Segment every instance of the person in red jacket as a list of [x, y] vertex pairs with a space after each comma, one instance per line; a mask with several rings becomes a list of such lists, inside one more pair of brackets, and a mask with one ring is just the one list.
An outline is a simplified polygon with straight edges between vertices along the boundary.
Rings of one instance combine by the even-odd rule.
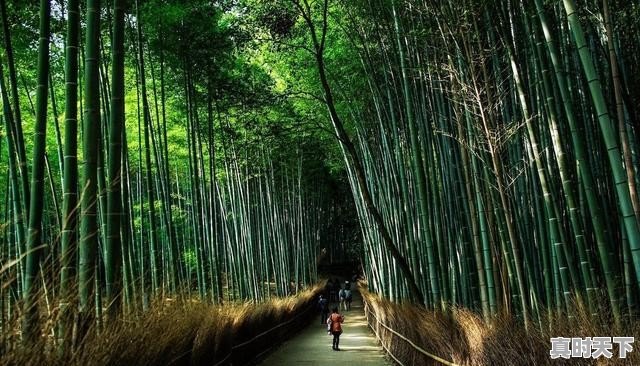
[[344, 316], [338, 312], [338, 308], [334, 307], [332, 310], [332, 314], [328, 317], [327, 322], [330, 325], [331, 333], [333, 336], [333, 342], [332, 349], [339, 352], [339, 338], [342, 333], [342, 329], [341, 325], [344, 321]]

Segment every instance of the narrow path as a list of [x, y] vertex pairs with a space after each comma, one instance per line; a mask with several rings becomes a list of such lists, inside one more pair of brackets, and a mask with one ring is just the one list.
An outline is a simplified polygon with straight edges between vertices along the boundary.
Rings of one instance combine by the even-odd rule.
[[313, 322], [293, 338], [283, 344], [259, 365], [266, 366], [297, 365], [325, 365], [337, 362], [349, 365], [392, 365], [385, 357], [381, 347], [377, 343], [375, 337], [368, 328], [364, 312], [362, 300], [357, 289], [353, 294], [352, 310], [344, 312], [345, 320], [343, 324], [343, 333], [340, 338], [340, 351], [331, 350], [332, 336], [327, 335], [326, 326], [320, 324], [319, 314]]

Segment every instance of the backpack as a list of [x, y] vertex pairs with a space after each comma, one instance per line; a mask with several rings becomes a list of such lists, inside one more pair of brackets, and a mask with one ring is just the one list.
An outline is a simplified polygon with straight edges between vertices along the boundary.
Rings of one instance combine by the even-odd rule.
[[346, 290], [345, 293], [345, 297], [347, 301], [351, 301], [352, 299], [352, 294], [351, 290]]

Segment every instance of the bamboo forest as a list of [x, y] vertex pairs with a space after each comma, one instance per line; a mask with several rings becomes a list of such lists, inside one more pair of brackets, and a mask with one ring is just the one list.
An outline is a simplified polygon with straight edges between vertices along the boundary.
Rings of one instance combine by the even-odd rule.
[[[640, 365], [640, 350], [633, 352], [633, 337], [640, 338], [640, 3], [634, 0], [0, 0], [0, 365], [286, 365], [342, 362], [355, 365]], [[342, 329], [333, 316], [323, 311], [344, 313]]]

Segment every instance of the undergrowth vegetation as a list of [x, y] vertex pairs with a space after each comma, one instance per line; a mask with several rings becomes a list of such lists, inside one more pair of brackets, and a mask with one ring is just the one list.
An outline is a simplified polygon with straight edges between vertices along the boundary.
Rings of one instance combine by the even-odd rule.
[[594, 317], [583, 307], [576, 306], [572, 317], [553, 315], [551, 321], [538, 322], [528, 330], [524, 328], [522, 320], [507, 314], [498, 315], [489, 322], [482, 319], [482, 315], [464, 308], [450, 307], [447, 312], [430, 310], [414, 305], [393, 303], [367, 291], [363, 285], [361, 293], [366, 303], [368, 323], [378, 335], [378, 339], [388, 351], [405, 365], [441, 365], [380, 324], [381, 323], [410, 340], [425, 351], [458, 365], [624, 365], [640, 365], [640, 352], [636, 351], [627, 354], [627, 359], [616, 358], [618, 350], [615, 344], [613, 350], [614, 358], [583, 359], [577, 358], [552, 360], [549, 355], [551, 346], [550, 337], [632, 336], [639, 340], [640, 328], [636, 322], [626, 322], [619, 331], [614, 330], [611, 315], [604, 313]]
[[42, 324], [43, 335], [35, 345], [23, 345], [20, 341], [17, 324], [13, 337], [5, 335], [0, 353], [0, 365], [150, 365], [186, 365], [247, 364], [267, 351], [305, 324], [315, 313], [315, 299], [322, 287], [318, 285], [287, 298], [274, 298], [262, 303], [240, 303], [221, 306], [208, 304], [193, 300], [170, 300], [158, 301], [146, 312], [127, 316], [108, 323], [103, 329], [92, 328], [85, 339], [76, 341], [80, 346], [69, 352], [63, 353], [58, 351], [51, 319]]

